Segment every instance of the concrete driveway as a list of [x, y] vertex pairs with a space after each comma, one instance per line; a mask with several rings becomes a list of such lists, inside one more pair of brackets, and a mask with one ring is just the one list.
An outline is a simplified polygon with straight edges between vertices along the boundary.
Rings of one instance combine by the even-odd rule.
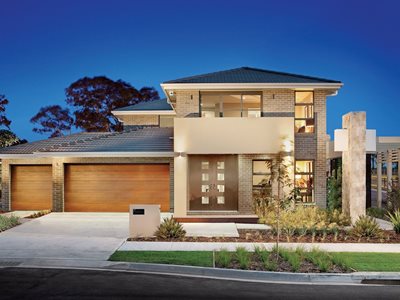
[[121, 245], [128, 235], [128, 230], [129, 218], [128, 213], [51, 213], [51, 214], [32, 220], [4, 232], [0, 233], [0, 260], [13, 259], [64, 259], [105, 260]]

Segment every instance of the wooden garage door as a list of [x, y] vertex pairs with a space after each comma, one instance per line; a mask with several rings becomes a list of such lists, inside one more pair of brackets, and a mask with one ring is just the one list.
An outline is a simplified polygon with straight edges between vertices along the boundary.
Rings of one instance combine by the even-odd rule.
[[161, 211], [169, 211], [169, 164], [96, 164], [88, 165], [86, 164], [76, 165], [66, 165], [65, 170], [65, 206], [63, 210], [73, 212], [127, 212], [130, 204], [161, 204]]
[[14, 165], [11, 169], [11, 210], [37, 210], [52, 209], [52, 165]]

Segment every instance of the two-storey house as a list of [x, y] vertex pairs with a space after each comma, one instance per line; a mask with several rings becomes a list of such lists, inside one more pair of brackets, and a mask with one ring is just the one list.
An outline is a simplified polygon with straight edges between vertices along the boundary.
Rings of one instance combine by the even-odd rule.
[[[2, 150], [2, 208], [8, 210], [26, 210], [50, 208], [56, 211], [127, 211], [129, 204], [138, 203], [161, 204], [161, 211], [172, 211], [175, 217], [183, 219], [219, 216], [249, 216], [253, 214], [253, 193], [263, 183], [272, 181], [269, 161], [276, 159], [279, 153], [284, 153], [290, 165], [290, 177], [300, 192], [302, 203], [326, 207], [326, 97], [336, 95], [342, 84], [338, 81], [245, 67], [167, 81], [160, 84], [167, 98], [116, 109], [113, 114], [125, 125], [122, 133], [83, 133], [10, 147]], [[276, 189], [276, 183], [271, 182], [271, 189]]]

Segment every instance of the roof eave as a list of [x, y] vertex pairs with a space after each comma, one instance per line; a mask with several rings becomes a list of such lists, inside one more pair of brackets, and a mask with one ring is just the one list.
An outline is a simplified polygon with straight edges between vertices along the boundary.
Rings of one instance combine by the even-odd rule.
[[212, 90], [256, 90], [276, 88], [301, 89], [340, 89], [344, 84], [340, 82], [336, 83], [331, 83], [327, 82], [325, 83], [162, 83], [161, 86], [165, 94], [168, 96], [167, 90]]
[[131, 152], [35, 152], [31, 154], [0, 154], [0, 159], [23, 159], [30, 158], [63, 157], [174, 157], [175, 153], [171, 151], [159, 151], [137, 152], [133, 151]]
[[176, 114], [174, 110], [137, 110], [133, 111], [111, 111], [112, 114], [116, 116], [131, 115], [174, 115]]

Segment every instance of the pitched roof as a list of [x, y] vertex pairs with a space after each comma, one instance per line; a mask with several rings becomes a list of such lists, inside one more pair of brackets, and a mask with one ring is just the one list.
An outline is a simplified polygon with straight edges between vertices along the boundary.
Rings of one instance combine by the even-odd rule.
[[260, 69], [249, 67], [242, 67], [234, 69], [204, 74], [172, 80], [164, 82], [165, 84], [172, 83], [341, 83], [340, 81], [308, 76]]
[[152, 100], [153, 101], [140, 102], [134, 105], [119, 108], [114, 110], [115, 111], [163, 111], [161, 110], [170, 111], [168, 110], [173, 111], [173, 110], [170, 104], [168, 103], [166, 98], [162, 98], [164, 99]]
[[43, 153], [48, 152], [138, 152], [173, 152], [173, 128], [146, 127], [146, 128], [129, 130], [118, 133], [82, 133], [61, 137], [3, 148], [0, 150], [0, 154], [31, 154], [39, 152]]

